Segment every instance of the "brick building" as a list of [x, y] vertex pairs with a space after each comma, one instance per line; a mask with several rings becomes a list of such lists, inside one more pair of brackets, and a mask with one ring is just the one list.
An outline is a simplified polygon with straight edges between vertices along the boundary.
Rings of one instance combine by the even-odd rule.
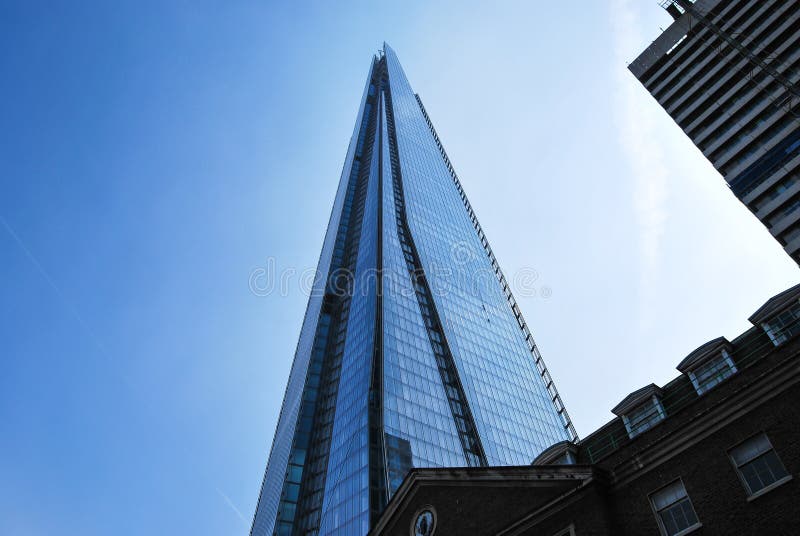
[[753, 327], [733, 340], [717, 337], [695, 350], [678, 364], [679, 376], [664, 386], [648, 385], [628, 395], [612, 410], [618, 417], [579, 442], [559, 442], [542, 453], [530, 466], [411, 470], [371, 533], [385, 536], [516, 535], [565, 536], [569, 535], [800, 534], [800, 453], [800, 284], [770, 299], [749, 318]]

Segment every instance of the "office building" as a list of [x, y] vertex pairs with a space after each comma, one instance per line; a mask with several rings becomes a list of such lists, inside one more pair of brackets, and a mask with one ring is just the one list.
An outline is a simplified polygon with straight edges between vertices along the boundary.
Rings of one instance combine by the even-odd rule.
[[796, 262], [800, 262], [800, 91], [797, 84], [800, 79], [800, 2], [796, 0], [668, 0], [662, 3], [676, 19], [628, 68], [691, 139], [724, 178], [733, 194], [756, 216]]
[[527, 326], [419, 96], [414, 93], [394, 52], [387, 46], [372, 60], [318, 265], [317, 277], [308, 303], [251, 531], [251, 535], [366, 535], [410, 469], [424, 467], [481, 467], [525, 464], [553, 443], [576, 439], [576, 434]]

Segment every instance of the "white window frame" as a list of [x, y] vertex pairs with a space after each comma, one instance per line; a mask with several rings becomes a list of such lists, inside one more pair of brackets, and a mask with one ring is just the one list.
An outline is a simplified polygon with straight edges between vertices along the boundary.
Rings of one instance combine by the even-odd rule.
[[800, 325], [794, 325], [792, 329], [793, 333], [785, 333], [786, 326], [777, 327], [773, 324], [778, 318], [785, 313], [790, 313], [793, 318], [792, 325], [796, 322], [800, 322], [800, 303], [796, 302], [790, 307], [782, 311], [766, 321], [762, 322], [762, 327], [773, 343], [776, 347], [788, 341], [789, 337], [800, 331]]
[[[699, 517], [688, 494], [682, 478], [677, 478], [648, 494], [648, 500], [657, 523], [661, 536], [682, 536], [691, 533], [703, 526], [699, 520]], [[660, 492], [676, 482], [680, 482], [685, 497], [688, 501], [697, 522], [682, 530], [673, 534], [669, 534], [663, 524], [660, 513], [678, 502], [674, 502], [667, 506], [661, 509], [657, 509], [653, 497]]]
[[[748, 502], [753, 500], [792, 480], [793, 476], [788, 470], [775, 449], [768, 436], [765, 432], [762, 431], [751, 436], [727, 449], [728, 456], [733, 467], [747, 495]], [[756, 491], [752, 491], [740, 468], [772, 450], [783, 468], [787, 472], [786, 476], [782, 477], [775, 481]], [[750, 459], [742, 464], [738, 464], [733, 455], [733, 451], [748, 441], [749, 441], [761, 435], [763, 435], [769, 448]]]
[[[622, 415], [622, 419], [629, 436], [631, 439], [650, 429], [657, 424], [665, 419], [666, 413], [657, 395], [652, 395], [649, 399], [638, 404], [629, 411]], [[632, 421], [627, 415], [638, 410], [648, 404], [651, 411], [653, 408], [657, 411], [646, 420], [635, 423], [636, 427], [634, 430]]]
[[561, 530], [553, 535], [554, 536], [574, 536], [576, 535], [575, 531], [575, 527], [574, 524], [570, 524], [569, 526]]
[[577, 462], [575, 455], [571, 450], [566, 450], [564, 454], [563, 455], [564, 460], [562, 464], [563, 465], [575, 465]]
[[[698, 366], [693, 370], [688, 371], [688, 375], [698, 395], [702, 395], [712, 389], [737, 372], [739, 371], [726, 349], [722, 348], [721, 351], [721, 355], [707, 360]], [[709, 387], [702, 385], [698, 379], [695, 373], [696, 370], [714, 362], [718, 362], [725, 363], [730, 373], [725, 375], [716, 383]], [[720, 372], [724, 369], [720, 367]]]

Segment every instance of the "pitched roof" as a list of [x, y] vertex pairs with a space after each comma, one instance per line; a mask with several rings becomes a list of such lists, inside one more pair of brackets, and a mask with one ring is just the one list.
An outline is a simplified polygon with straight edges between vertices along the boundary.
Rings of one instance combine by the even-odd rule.
[[786, 307], [793, 301], [800, 299], [800, 283], [774, 296], [768, 300], [755, 312], [750, 316], [748, 320], [755, 325], [758, 325]]
[[569, 465], [565, 466], [521, 466], [442, 468], [414, 468], [407, 475], [372, 530], [369, 536], [407, 534], [421, 508], [430, 509], [435, 515], [436, 534], [496, 534], [514, 521], [555, 501], [571, 490], [590, 485], [602, 472], [588, 465]]
[[620, 416], [644, 401], [650, 398], [654, 395], [661, 396], [663, 392], [661, 388], [652, 383], [644, 387], [633, 392], [627, 396], [616, 406], [611, 410], [613, 414]]
[[571, 441], [566, 440], [555, 443], [546, 449], [533, 460], [532, 465], [547, 465], [552, 464], [554, 460], [558, 458], [566, 452], [572, 452], [574, 456], [577, 452], [577, 445]]
[[708, 360], [710, 358], [719, 354], [722, 349], [731, 350], [733, 345], [723, 336], [712, 340], [705, 343], [686, 356], [676, 367], [680, 372], [686, 372]]

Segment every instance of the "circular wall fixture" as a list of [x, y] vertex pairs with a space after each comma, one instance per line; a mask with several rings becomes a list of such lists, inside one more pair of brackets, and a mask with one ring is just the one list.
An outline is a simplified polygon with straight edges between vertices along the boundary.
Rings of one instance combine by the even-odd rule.
[[414, 515], [410, 533], [413, 536], [433, 536], [436, 525], [436, 516], [434, 508], [429, 505], [422, 508]]

